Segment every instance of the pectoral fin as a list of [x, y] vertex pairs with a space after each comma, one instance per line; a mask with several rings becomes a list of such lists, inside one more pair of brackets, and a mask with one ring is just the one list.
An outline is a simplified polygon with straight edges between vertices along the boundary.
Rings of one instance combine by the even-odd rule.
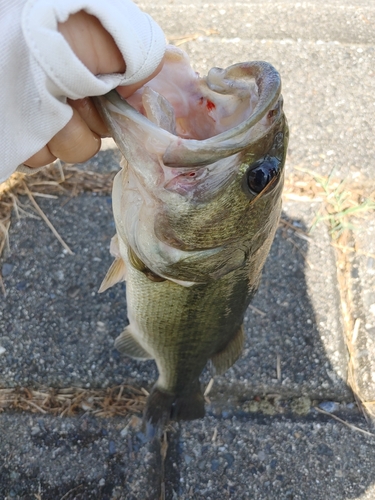
[[244, 341], [244, 330], [242, 325], [234, 338], [232, 338], [224, 349], [212, 356], [211, 361], [215, 369], [215, 373], [218, 375], [222, 374], [234, 364], [241, 354], [243, 349]]
[[126, 267], [124, 262], [121, 257], [117, 257], [113, 262], [108, 270], [104, 279], [97, 293], [101, 293], [103, 292], [117, 283], [125, 280], [126, 272]]
[[152, 359], [152, 357], [138, 342], [134, 337], [131, 330], [129, 325], [115, 340], [115, 348], [121, 353], [130, 357], [141, 360], [146, 359]]

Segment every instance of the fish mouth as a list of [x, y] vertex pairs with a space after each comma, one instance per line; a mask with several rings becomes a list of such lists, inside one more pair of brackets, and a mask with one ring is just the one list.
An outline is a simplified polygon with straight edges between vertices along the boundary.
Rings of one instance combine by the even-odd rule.
[[[110, 124], [111, 132], [119, 148], [127, 158], [129, 154], [129, 147], [124, 136], [122, 120], [130, 119], [143, 134], [157, 138], [158, 145], [153, 152], [157, 154], [165, 167], [196, 169], [233, 155], [256, 143], [282, 114], [281, 89], [280, 75], [272, 65], [263, 61], [255, 61], [235, 64], [225, 69], [213, 67], [205, 78], [199, 77], [191, 68], [186, 55], [180, 49], [169, 46], [165, 55], [166, 62], [161, 72], [126, 101], [122, 99], [116, 91], [112, 91], [104, 96], [95, 99], [100, 112]], [[166, 126], [153, 115], [152, 106], [156, 106], [155, 99], [159, 99], [159, 109], [163, 114], [170, 101], [176, 114], [175, 121]], [[204, 124], [216, 122], [226, 123], [221, 127], [216, 125], [213, 129], [196, 134], [195, 130], [189, 134], [181, 123], [188, 114], [193, 122], [190, 128], [194, 129], [197, 120]], [[183, 69], [187, 74], [186, 82], [177, 81], [172, 90], [168, 81], [174, 78], [169, 72], [173, 64], [181, 64]], [[249, 111], [248, 116], [237, 116], [239, 107], [245, 108]], [[181, 111], [181, 105], [178, 101], [188, 102], [182, 106], [191, 106], [191, 112]], [[183, 87], [177, 98], [174, 94], [178, 84]], [[237, 99], [238, 103], [232, 114], [231, 102]], [[153, 98], [155, 102], [149, 105], [148, 101]], [[155, 92], [157, 97], [150, 95]]]
[[[272, 118], [276, 118], [279, 98], [281, 93], [281, 82], [280, 75], [270, 63], [260, 61], [245, 63], [239, 63], [226, 69], [212, 68], [207, 77], [207, 86], [216, 93], [228, 95], [233, 88], [232, 80], [253, 78], [258, 89], [259, 97], [255, 108], [249, 117], [238, 125], [226, 131], [205, 140], [203, 145], [194, 140], [183, 141], [176, 147], [169, 147], [163, 155], [163, 163], [168, 166], [197, 166], [211, 163], [239, 152], [258, 141], [262, 134], [256, 134], [250, 142], [247, 132], [254, 128], [272, 109]], [[199, 162], [191, 154], [199, 149]]]

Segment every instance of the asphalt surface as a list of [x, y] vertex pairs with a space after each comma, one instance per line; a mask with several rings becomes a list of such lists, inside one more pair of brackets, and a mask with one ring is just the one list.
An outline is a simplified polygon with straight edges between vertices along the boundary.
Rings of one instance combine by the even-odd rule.
[[[308, 229], [321, 203], [285, 199], [281, 224], [264, 270], [261, 287], [245, 318], [246, 340], [244, 355], [224, 376], [216, 378], [206, 405], [207, 416], [199, 421], [170, 426], [166, 445], [156, 440], [147, 443], [140, 430], [140, 420], [134, 417], [95, 418], [87, 413], [71, 418], [5, 410], [0, 416], [0, 499], [157, 499], [224, 498], [334, 500], [375, 498], [375, 436], [360, 431], [374, 432], [358, 410], [347, 382], [348, 366], [335, 257], [326, 225], [318, 225], [307, 242], [291, 228]], [[303, 168], [338, 177], [353, 183], [363, 178], [365, 183], [373, 183], [375, 150], [373, 117], [374, 102], [375, 6], [364, 0], [319, 2], [213, 2], [140, 2], [161, 25], [172, 42], [180, 44], [189, 53], [194, 67], [203, 74], [212, 66], [226, 66], [238, 61], [262, 59], [271, 62], [281, 72], [285, 107], [291, 131], [287, 168], [288, 176]], [[10, 249], [0, 263], [7, 295], [0, 299], [0, 387], [63, 387], [106, 388], [126, 382], [137, 387], [149, 388], [157, 376], [153, 362], [136, 362], [121, 357], [113, 347], [113, 340], [127, 323], [124, 285], [117, 285], [100, 296], [97, 291], [111, 261], [107, 246], [114, 232], [110, 197], [87, 194], [75, 198], [37, 201], [75, 253], [69, 256], [42, 221], [25, 217], [11, 226]], [[374, 219], [353, 234], [358, 251], [350, 259], [354, 317], [360, 321], [355, 340], [355, 378], [367, 402], [375, 400], [375, 259]], [[118, 168], [118, 154], [109, 148], [82, 167], [103, 172]], [[209, 372], [202, 376], [202, 384], [208, 384]]]
[[158, 442], [145, 443], [142, 434], [128, 426], [123, 418], [101, 419], [84, 416], [77, 418], [64, 418], [6, 413], [1, 416], [2, 436], [1, 498], [35, 498], [38, 494], [43, 499], [87, 499], [159, 499], [164, 482], [167, 498], [216, 500], [220, 498], [279, 499], [373, 499], [373, 465], [375, 458], [375, 439], [356, 433], [330, 418], [322, 418], [314, 414], [308, 418], [266, 417], [242, 411], [231, 411], [223, 415], [214, 409], [204, 420], [175, 426], [168, 434], [169, 442], [163, 476]]
[[[112, 260], [107, 249], [114, 230], [110, 197], [87, 194], [70, 200], [40, 200], [40, 206], [75, 254], [69, 256], [42, 220], [25, 218], [16, 223], [11, 235], [12, 252], [2, 267], [7, 295], [0, 305], [0, 345], [5, 349], [0, 359], [0, 380], [3, 387], [43, 385], [54, 386], [105, 387], [131, 381], [149, 386], [155, 380], [156, 372], [153, 361], [142, 363], [121, 358], [113, 346], [114, 340], [127, 323], [124, 283], [114, 287], [101, 295], [97, 291]], [[293, 229], [280, 227], [265, 268], [261, 287], [245, 318], [245, 326], [248, 339], [243, 356], [227, 374], [219, 378], [218, 387], [225, 389], [226, 397], [248, 399], [259, 393], [276, 391], [291, 397], [307, 394], [318, 399], [351, 398], [346, 383], [347, 358], [338, 314], [339, 302], [335, 279], [335, 262], [326, 231], [322, 224], [313, 236], [320, 246], [308, 243], [297, 237]], [[304, 228], [314, 213], [310, 207], [287, 201], [284, 206], [283, 219], [298, 228]], [[323, 290], [325, 296], [310, 296], [309, 288]], [[280, 356], [281, 380], [276, 379], [277, 356]], [[321, 269], [326, 266], [327, 272], [322, 274]], [[37, 242], [31, 236], [37, 234]]]

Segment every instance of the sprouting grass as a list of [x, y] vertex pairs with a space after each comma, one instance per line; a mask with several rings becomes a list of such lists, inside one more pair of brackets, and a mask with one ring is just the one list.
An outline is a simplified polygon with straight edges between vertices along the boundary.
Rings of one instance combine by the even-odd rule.
[[355, 231], [364, 226], [359, 222], [372, 214], [375, 210], [375, 202], [374, 191], [371, 193], [365, 193], [364, 185], [350, 185], [346, 179], [340, 180], [333, 179], [333, 169], [329, 176], [322, 176], [313, 171], [305, 169], [298, 169], [302, 172], [310, 175], [320, 189], [320, 195], [322, 198], [322, 203], [310, 227], [310, 232], [322, 221], [328, 224], [331, 237], [333, 241], [336, 241], [348, 231]]

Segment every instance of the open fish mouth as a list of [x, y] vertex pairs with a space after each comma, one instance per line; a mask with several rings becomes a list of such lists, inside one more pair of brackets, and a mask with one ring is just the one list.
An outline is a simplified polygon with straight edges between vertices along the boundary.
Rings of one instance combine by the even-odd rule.
[[[127, 116], [144, 132], [155, 139], [149, 143], [144, 141], [145, 148], [162, 155], [163, 165], [170, 167], [197, 167], [214, 162], [234, 154], [258, 141], [282, 112], [282, 104], [280, 100], [281, 82], [279, 74], [271, 64], [263, 61], [255, 61], [235, 64], [226, 69], [212, 68], [206, 77], [201, 77], [191, 69], [187, 55], [177, 47], [169, 46], [166, 53], [164, 66], [158, 75], [125, 101], [114, 90], [101, 99], [108, 100], [104, 107], [99, 106], [111, 124], [114, 138], [123, 154], [127, 157], [129, 152], [123, 140], [123, 124]], [[157, 146], [155, 138], [160, 142]]]

